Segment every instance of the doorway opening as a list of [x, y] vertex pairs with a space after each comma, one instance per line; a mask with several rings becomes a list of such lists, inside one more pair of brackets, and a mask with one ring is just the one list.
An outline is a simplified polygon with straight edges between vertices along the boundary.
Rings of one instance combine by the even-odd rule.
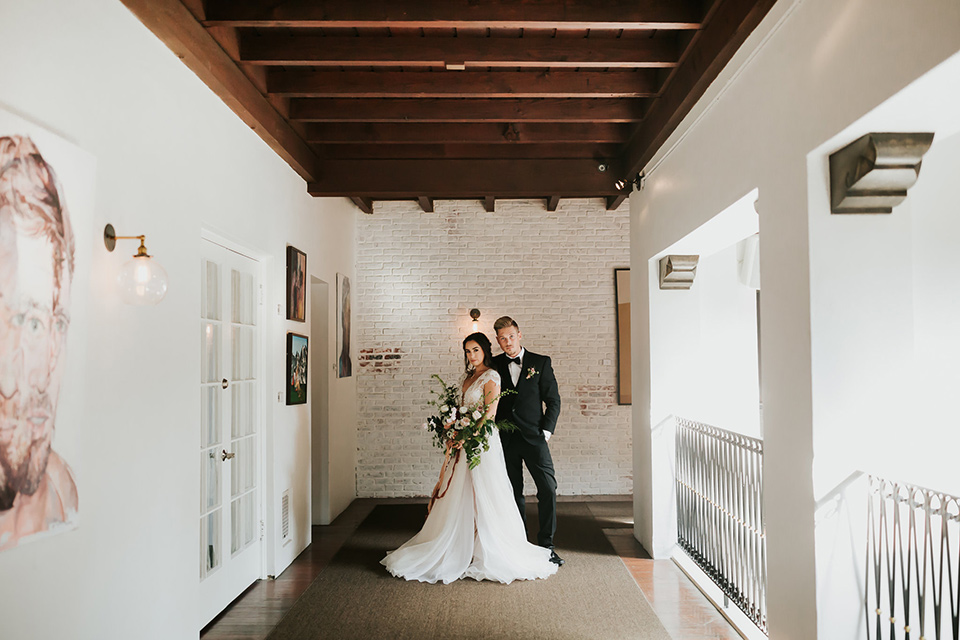
[[329, 379], [331, 368], [329, 356], [330, 306], [330, 287], [328, 283], [311, 275], [310, 282], [310, 332], [313, 339], [311, 358], [312, 371], [310, 375], [313, 381], [310, 392], [311, 408], [311, 460], [312, 464], [311, 495], [312, 525], [325, 525], [331, 522], [330, 486]]

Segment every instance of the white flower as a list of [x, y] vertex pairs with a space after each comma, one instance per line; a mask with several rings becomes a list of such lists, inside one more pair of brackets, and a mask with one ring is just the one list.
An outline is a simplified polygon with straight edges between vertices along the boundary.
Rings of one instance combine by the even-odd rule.
[[472, 416], [474, 420], [479, 420], [482, 416], [482, 415], [479, 410], [477, 410], [473, 412]]
[[429, 423], [425, 422], [421, 425], [421, 428], [424, 430], [428, 430], [429, 428]]
[[462, 414], [466, 414], [468, 411], [467, 407], [460, 407], [460, 413]]
[[440, 412], [442, 413], [446, 413], [449, 409], [447, 405], [443, 405], [442, 407], [441, 405]]
[[460, 424], [464, 426], [464, 427], [468, 426], [470, 422], [469, 420], [470, 419], [465, 417], [460, 420]]

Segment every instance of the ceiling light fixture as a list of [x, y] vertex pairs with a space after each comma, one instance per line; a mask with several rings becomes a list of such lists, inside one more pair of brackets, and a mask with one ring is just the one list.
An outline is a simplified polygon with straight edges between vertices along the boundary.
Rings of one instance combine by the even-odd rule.
[[634, 186], [638, 191], [643, 189], [646, 177], [644, 173], [640, 172], [631, 179], [625, 178], [621, 178], [615, 181], [614, 185], [617, 190], [622, 191], [629, 189], [630, 191]]

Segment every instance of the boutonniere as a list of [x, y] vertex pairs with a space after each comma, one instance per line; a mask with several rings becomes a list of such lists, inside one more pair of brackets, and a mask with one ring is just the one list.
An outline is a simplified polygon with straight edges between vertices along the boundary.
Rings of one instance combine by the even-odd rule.
[[539, 373], [534, 367], [529, 367], [527, 371], [526, 378], [527, 379], [531, 379], [531, 378]]

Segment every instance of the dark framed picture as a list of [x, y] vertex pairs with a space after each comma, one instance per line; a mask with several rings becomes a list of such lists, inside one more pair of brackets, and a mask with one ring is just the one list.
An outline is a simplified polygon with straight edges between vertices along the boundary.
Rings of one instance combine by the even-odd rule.
[[306, 275], [306, 254], [293, 247], [288, 245], [286, 263], [286, 297], [287, 319], [303, 322], [305, 321]]
[[632, 404], [631, 386], [632, 382], [631, 371], [632, 364], [631, 357], [630, 294], [630, 268], [618, 268], [614, 270], [615, 280], [615, 298], [617, 325], [618, 402], [622, 406]]
[[308, 337], [301, 335], [287, 332], [286, 405], [303, 404], [307, 402], [308, 343]]
[[348, 277], [338, 272], [337, 277], [338, 299], [338, 321], [337, 336], [338, 378], [350, 377], [352, 373], [352, 361], [350, 345], [351, 323], [351, 304], [350, 281]]

